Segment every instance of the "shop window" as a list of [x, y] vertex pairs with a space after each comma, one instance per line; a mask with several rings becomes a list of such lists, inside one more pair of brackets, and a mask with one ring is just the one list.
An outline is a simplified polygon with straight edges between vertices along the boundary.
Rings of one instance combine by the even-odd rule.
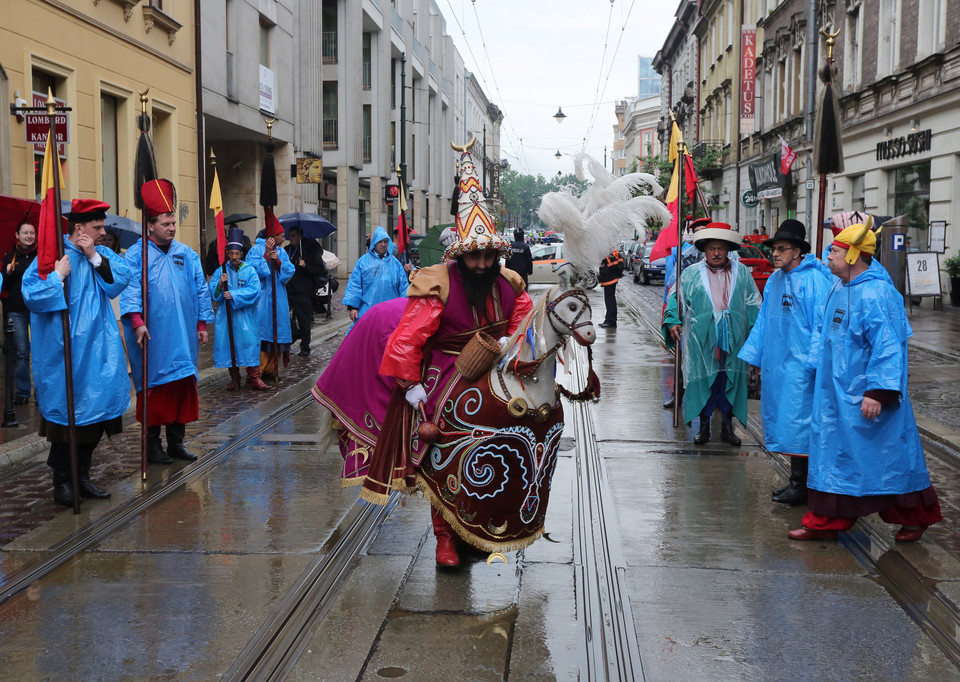
[[930, 163], [925, 162], [895, 169], [891, 173], [890, 192], [888, 196], [888, 204], [894, 216], [907, 215], [908, 242], [915, 245], [926, 243], [929, 223]]
[[861, 174], [850, 178], [850, 195], [851, 197], [850, 210], [865, 212], [865, 176]]

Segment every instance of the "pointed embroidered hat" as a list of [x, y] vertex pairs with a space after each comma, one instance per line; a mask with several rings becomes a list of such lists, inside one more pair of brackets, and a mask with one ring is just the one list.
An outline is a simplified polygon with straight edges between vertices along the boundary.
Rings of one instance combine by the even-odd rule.
[[458, 239], [446, 249], [443, 260], [450, 260], [466, 253], [495, 250], [505, 255], [511, 246], [508, 240], [496, 232], [492, 217], [487, 209], [478, 170], [469, 150], [477, 140], [472, 135], [470, 142], [461, 146], [451, 144], [454, 150], [462, 152], [457, 165], [458, 175], [457, 200], [455, 229]]

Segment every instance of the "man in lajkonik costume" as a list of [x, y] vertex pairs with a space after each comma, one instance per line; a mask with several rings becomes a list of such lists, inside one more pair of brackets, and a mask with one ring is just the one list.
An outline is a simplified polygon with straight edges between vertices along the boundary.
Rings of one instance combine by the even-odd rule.
[[[125, 260], [133, 273], [130, 284], [120, 296], [122, 321], [137, 397], [136, 414], [138, 421], [143, 422], [142, 397], [143, 393], [142, 344], [149, 339], [147, 444], [149, 462], [170, 464], [173, 458], [192, 461], [198, 458], [184, 447], [186, 424], [199, 419], [199, 403], [197, 390], [199, 345], [207, 341], [207, 324], [213, 321], [212, 305], [199, 255], [191, 248], [175, 239], [177, 224], [177, 206], [175, 188], [169, 180], [158, 179], [144, 184], [141, 190], [149, 235], [147, 244], [149, 328], [145, 324], [142, 307], [141, 271], [144, 245], [140, 239], [126, 251]], [[161, 426], [166, 426], [167, 448], [164, 452], [161, 440]]]
[[901, 526], [894, 536], [897, 542], [918, 541], [927, 527], [942, 520], [937, 494], [931, 484], [908, 392], [908, 339], [913, 333], [905, 314], [903, 299], [883, 270], [872, 266], [877, 240], [868, 222], [849, 226], [840, 232], [831, 244], [828, 267], [839, 279], [827, 297], [821, 328], [814, 349], [816, 368], [811, 426], [808, 489], [809, 511], [803, 516], [802, 527], [789, 531], [789, 538], [797, 541], [837, 539], [839, 532], [851, 529], [858, 518], [877, 512], [883, 521]]
[[[470, 426], [460, 425], [455, 416], [461, 398], [473, 383], [465, 381], [455, 367], [456, 356], [480, 329], [495, 339], [512, 334], [534, 307], [518, 274], [499, 265], [499, 258], [509, 250], [509, 242], [495, 233], [484, 200], [477, 171], [467, 146], [460, 157], [457, 202], [456, 241], [447, 247], [443, 263], [413, 272], [407, 297], [384, 302], [372, 307], [354, 326], [314, 389], [314, 397], [332, 412], [343, 429], [339, 435], [344, 462], [342, 485], [362, 485], [361, 498], [383, 505], [393, 490], [421, 490], [431, 503], [438, 566], [458, 567], [457, 536], [486, 551], [505, 551], [526, 545], [542, 531], [542, 515], [522, 523], [519, 512], [528, 493], [525, 480], [498, 480], [492, 495], [476, 495], [480, 483], [460, 474], [461, 462], [472, 456], [477, 467], [484, 451], [476, 449]], [[423, 402], [425, 415], [445, 429], [462, 429], [462, 437], [453, 445], [439, 449], [413, 437], [418, 421], [415, 406]], [[547, 490], [540, 492], [541, 510], [545, 510]], [[448, 484], [451, 476], [459, 482], [451, 488]], [[505, 513], [509, 522], [500, 524]]]
[[31, 314], [31, 335], [34, 379], [41, 416], [39, 433], [51, 443], [47, 464], [53, 469], [54, 501], [65, 506], [74, 506], [75, 494], [71, 481], [69, 436], [62, 319], [61, 310], [69, 310], [77, 449], [79, 469], [79, 493], [82, 498], [109, 499], [110, 493], [93, 484], [89, 475], [94, 450], [104, 434], [109, 437], [122, 431], [122, 417], [130, 402], [124, 353], [110, 300], [124, 290], [132, 278], [130, 270], [121, 258], [104, 246], [95, 246], [95, 239], [102, 234], [108, 204], [94, 199], [74, 199], [69, 214], [70, 234], [64, 237], [64, 256], [57, 261], [53, 273], [39, 271], [40, 260], [35, 258], [22, 277], [23, 300]]
[[741, 237], [726, 223], [710, 223], [707, 227], [695, 233], [695, 246], [707, 256], [694, 266], [687, 267], [681, 275], [682, 306], [678, 307], [676, 289], [670, 293], [662, 327], [664, 337], [669, 345], [682, 340], [683, 346], [682, 365], [684, 380], [684, 416], [687, 424], [699, 415], [699, 431], [693, 442], [700, 446], [710, 439], [710, 420], [715, 410], [721, 412], [721, 440], [735, 446], [741, 445], [731, 422], [734, 415], [744, 424], [747, 418], [747, 364], [737, 357], [757, 317], [761, 303], [761, 297], [748, 268], [730, 257], [728, 253], [739, 248]]

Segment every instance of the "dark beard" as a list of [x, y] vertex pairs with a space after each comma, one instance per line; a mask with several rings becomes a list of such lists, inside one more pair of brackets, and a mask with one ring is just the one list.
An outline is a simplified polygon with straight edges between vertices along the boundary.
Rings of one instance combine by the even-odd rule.
[[461, 258], [457, 258], [456, 263], [465, 291], [467, 299], [471, 306], [475, 308], [485, 317], [487, 308], [486, 303], [500, 274], [500, 261], [495, 261], [494, 265], [481, 275], [476, 274], [466, 266]]

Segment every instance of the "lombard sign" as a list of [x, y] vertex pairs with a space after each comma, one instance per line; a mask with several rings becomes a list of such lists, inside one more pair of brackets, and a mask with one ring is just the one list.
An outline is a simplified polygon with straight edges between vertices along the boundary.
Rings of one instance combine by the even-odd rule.
[[[24, 115], [25, 125], [25, 140], [27, 144], [34, 144], [34, 154], [41, 154], [45, 153], [46, 139], [49, 129], [48, 114], [41, 112], [31, 112]], [[58, 154], [61, 159], [65, 159], [65, 145], [69, 143], [69, 121], [67, 111], [55, 115], [55, 132]], [[32, 107], [45, 107], [47, 94], [32, 92]], [[66, 107], [65, 101], [59, 98], [55, 98], [57, 107]]]
[[758, 162], [749, 164], [748, 170], [750, 186], [758, 199], [767, 199], [781, 196], [784, 188], [789, 187], [790, 175], [783, 175], [780, 171], [780, 152], [766, 156]]

